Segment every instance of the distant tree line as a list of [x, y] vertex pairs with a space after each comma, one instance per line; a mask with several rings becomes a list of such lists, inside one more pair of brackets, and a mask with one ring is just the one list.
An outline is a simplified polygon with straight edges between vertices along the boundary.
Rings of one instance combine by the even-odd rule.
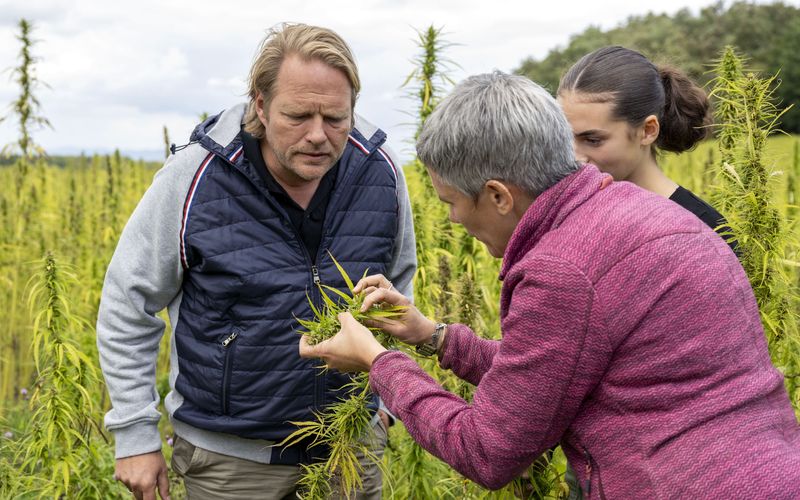
[[554, 92], [557, 87], [561, 74], [583, 55], [597, 48], [608, 45], [620, 45], [638, 50], [655, 61], [679, 67], [704, 85], [712, 76], [709, 72], [714, 61], [719, 59], [725, 46], [732, 45], [748, 58], [748, 66], [767, 74], [779, 73], [780, 85], [774, 94], [783, 108], [795, 104], [782, 118], [781, 130], [800, 134], [800, 39], [800, 8], [780, 2], [758, 5], [738, 0], [727, 7], [722, 1], [705, 8], [696, 15], [686, 8], [673, 15], [650, 13], [646, 15], [629, 17], [626, 22], [611, 30], [604, 31], [597, 27], [591, 27], [572, 37], [566, 47], [552, 49], [543, 60], [525, 59], [515, 71], [532, 79]]

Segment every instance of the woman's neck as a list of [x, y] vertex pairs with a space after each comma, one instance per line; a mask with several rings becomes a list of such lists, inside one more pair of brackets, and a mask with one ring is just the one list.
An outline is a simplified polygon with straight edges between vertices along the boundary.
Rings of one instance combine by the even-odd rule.
[[678, 186], [678, 184], [668, 178], [658, 166], [655, 160], [652, 156], [648, 155], [648, 158], [642, 166], [634, 171], [626, 180], [635, 184], [647, 190], [668, 198], [674, 193]]

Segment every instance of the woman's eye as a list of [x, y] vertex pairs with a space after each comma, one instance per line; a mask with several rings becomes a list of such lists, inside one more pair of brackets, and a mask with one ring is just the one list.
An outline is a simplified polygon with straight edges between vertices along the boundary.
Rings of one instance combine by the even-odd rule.
[[591, 145], [596, 146], [602, 144], [603, 140], [601, 138], [593, 137], [585, 137], [584, 140], [585, 143]]

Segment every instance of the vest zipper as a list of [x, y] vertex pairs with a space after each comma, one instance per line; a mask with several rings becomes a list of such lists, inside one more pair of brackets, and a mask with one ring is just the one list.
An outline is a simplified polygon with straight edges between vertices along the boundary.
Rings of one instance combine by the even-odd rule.
[[221, 342], [221, 344], [224, 350], [223, 373], [222, 388], [222, 414], [226, 416], [229, 412], [229, 394], [231, 381], [232, 365], [232, 355], [233, 349], [231, 345], [238, 336], [238, 331], [233, 329], [233, 332]]
[[313, 279], [314, 284], [319, 285], [320, 285], [321, 282], [319, 273], [318, 269], [316, 265], [312, 265], [311, 268]]
[[238, 332], [234, 331], [226, 339], [222, 341], [222, 347], [226, 347], [238, 337]]
[[[314, 377], [314, 394], [313, 403], [315, 408], [319, 408], [324, 404], [325, 396], [325, 389], [327, 377], [327, 373], [317, 373]], [[312, 263], [311, 268], [313, 282], [315, 286], [312, 295], [317, 303], [317, 307], [322, 307], [319, 286], [320, 288], [321, 281], [318, 267]]]

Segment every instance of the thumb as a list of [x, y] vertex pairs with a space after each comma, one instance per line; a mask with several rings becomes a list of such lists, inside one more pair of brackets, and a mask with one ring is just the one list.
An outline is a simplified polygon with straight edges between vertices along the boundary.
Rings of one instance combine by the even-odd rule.
[[339, 313], [337, 317], [342, 327], [349, 326], [357, 322], [349, 311], [344, 311], [346, 312]]
[[306, 335], [303, 335], [300, 340], [299, 345], [299, 353], [300, 357], [305, 358], [311, 358], [315, 357], [316, 345], [311, 345], [308, 340], [310, 338]]
[[166, 469], [162, 469], [159, 473], [157, 479], [157, 485], [160, 496], [162, 500], [170, 500], [169, 491], [169, 481], [167, 471]]

